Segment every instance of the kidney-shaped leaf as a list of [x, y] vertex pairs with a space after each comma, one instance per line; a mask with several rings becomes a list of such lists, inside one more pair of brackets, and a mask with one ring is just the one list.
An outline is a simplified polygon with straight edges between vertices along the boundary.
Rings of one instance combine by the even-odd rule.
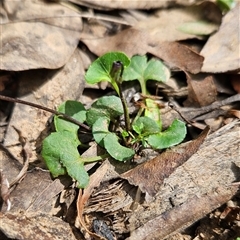
[[162, 132], [156, 134], [150, 135], [150, 136], [146, 138], [146, 140], [153, 148], [158, 149], [162, 149], [170, 147], [175, 145], [178, 144], [183, 141], [186, 135], [186, 128], [185, 123], [177, 119], [173, 121], [173, 122], [169, 127], [168, 129]]
[[78, 181], [79, 187], [84, 188], [88, 183], [88, 175], [84, 168], [84, 162], [81, 157], [77, 149], [77, 148], [80, 143], [78, 139], [76, 138], [75, 133], [65, 131], [61, 132], [50, 133], [52, 134], [43, 140], [43, 144], [42, 155], [45, 161], [48, 168], [54, 177], [61, 175], [66, 174], [66, 170], [69, 175], [73, 178]]
[[72, 158], [78, 158], [79, 154], [77, 150], [77, 147], [80, 143], [77, 138], [76, 138], [74, 133], [63, 131], [65, 132], [59, 132], [51, 133], [48, 137], [44, 139], [43, 144], [42, 151], [42, 155], [45, 161], [48, 168], [54, 177], [65, 174], [66, 172], [62, 162], [62, 155], [63, 157], [65, 153], [70, 153], [69, 157]]
[[109, 132], [108, 128], [109, 126], [110, 121], [109, 118], [105, 117], [101, 117], [93, 124], [92, 129], [93, 136], [95, 140], [100, 146], [104, 147], [103, 140], [103, 139]]
[[161, 61], [152, 59], [151, 60], [147, 62], [147, 57], [145, 56], [136, 55], [131, 58], [131, 62], [130, 64], [125, 70], [123, 74], [123, 80], [128, 81], [138, 79], [141, 85], [142, 91], [145, 94], [143, 87], [144, 86], [146, 81], [151, 79], [152, 80], [161, 81], [165, 82], [170, 76], [170, 72], [169, 70]]
[[105, 136], [103, 140], [104, 142], [104, 146], [108, 153], [115, 159], [121, 161], [125, 161], [129, 160], [133, 157], [135, 153], [134, 150], [131, 149], [123, 146], [118, 142], [118, 138], [115, 134], [110, 132]]
[[86, 81], [91, 84], [97, 83], [101, 81], [105, 81], [112, 82], [112, 80], [110, 74], [111, 69], [114, 61], [121, 61], [124, 67], [126, 67], [129, 65], [130, 61], [130, 60], [124, 53], [120, 52], [110, 52], [108, 53], [107, 53], [95, 60], [90, 66], [85, 76]]
[[[63, 103], [58, 107], [58, 111], [64, 113], [83, 123], [86, 119], [86, 111], [82, 103], [76, 101], [68, 100]], [[58, 131], [68, 131], [77, 133], [79, 126], [66, 120], [65, 120], [58, 116], [55, 116], [54, 119], [54, 124], [57, 132]]]
[[161, 131], [161, 130], [159, 126], [156, 121], [148, 117], [144, 116], [137, 119], [136, 122], [134, 122], [133, 126], [132, 126], [135, 132], [137, 132], [139, 134], [145, 134], [147, 135], [157, 133]]
[[95, 102], [93, 103], [91, 108], [87, 111], [86, 120], [89, 125], [93, 125], [96, 120], [101, 117], [106, 117], [110, 119], [113, 119], [123, 114], [123, 109], [121, 101], [119, 97], [113, 96], [105, 96], [100, 98]]

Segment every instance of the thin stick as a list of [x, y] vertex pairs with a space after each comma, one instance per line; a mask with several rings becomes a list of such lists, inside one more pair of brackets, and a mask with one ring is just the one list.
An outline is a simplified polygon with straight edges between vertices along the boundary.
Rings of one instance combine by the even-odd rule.
[[52, 113], [65, 119], [77, 125], [86, 129], [86, 130], [90, 130], [90, 128], [86, 125], [67, 115], [65, 113], [59, 112], [55, 110], [42, 106], [41, 105], [29, 102], [16, 98], [13, 98], [2, 95], [0, 95], [0, 100], [11, 102], [27, 105], [32, 107], [36, 108]]

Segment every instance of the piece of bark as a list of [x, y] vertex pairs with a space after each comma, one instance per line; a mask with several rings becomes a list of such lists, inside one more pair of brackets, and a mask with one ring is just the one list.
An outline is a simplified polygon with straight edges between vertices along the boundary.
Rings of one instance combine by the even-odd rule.
[[190, 198], [183, 204], [177, 207], [165, 212], [159, 216], [149, 221], [145, 224], [131, 233], [131, 235], [127, 240], [155, 240], [162, 239], [178, 230], [188, 226], [193, 223], [196, 219], [200, 219], [210, 212], [228, 201], [237, 191], [237, 186], [229, 188], [221, 187], [215, 190], [199, 197], [196, 194], [194, 197]]
[[46, 214], [36, 212], [34, 213], [26, 213], [20, 212], [22, 213], [8, 213], [6, 214], [0, 213], [0, 230], [10, 239], [20, 239], [33, 240], [37, 239], [46, 240], [52, 239], [50, 240], [76, 240], [76, 239], [69, 224], [57, 217]]

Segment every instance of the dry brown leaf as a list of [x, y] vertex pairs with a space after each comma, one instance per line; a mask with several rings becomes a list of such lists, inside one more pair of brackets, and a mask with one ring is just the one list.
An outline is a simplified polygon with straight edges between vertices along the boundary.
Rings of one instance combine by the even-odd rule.
[[154, 196], [157, 193], [165, 178], [169, 177], [171, 173], [173, 173], [176, 168], [184, 163], [189, 157], [195, 153], [203, 142], [209, 132], [209, 128], [206, 128], [197, 139], [182, 145], [176, 147], [166, 151], [160, 155], [151, 160], [139, 165], [131, 170], [127, 172], [122, 174], [121, 177], [128, 180], [130, 184], [137, 186], [141, 189], [142, 192], [147, 192], [150, 196]]
[[188, 97], [187, 101], [183, 104], [186, 106], [196, 107], [209, 105], [215, 101], [216, 101], [217, 93], [217, 88], [214, 82], [214, 75], [210, 75], [202, 74], [201, 73], [197, 75], [186, 74], [187, 78], [188, 88]]
[[237, 75], [231, 75], [230, 77], [231, 83], [234, 89], [237, 93], [240, 93], [240, 75], [238, 74], [239, 75], [235, 74]]
[[239, 33], [240, 15], [239, 16], [240, 8], [240, 3], [237, 3], [235, 7], [224, 16], [222, 23], [218, 32], [211, 36], [202, 50], [201, 54], [205, 59], [201, 71], [204, 72], [209, 72], [216, 73], [221, 72], [236, 71], [240, 71], [240, 63], [239, 65], [240, 57], [239, 53], [240, 45]]
[[49, 239], [54, 240], [76, 240], [76, 239], [69, 224], [57, 217], [46, 214], [36, 212], [34, 213], [25, 213], [22, 212], [18, 213], [8, 213], [6, 214], [0, 213], [0, 230], [10, 239], [25, 239], [30, 240], [41, 239], [45, 240]]
[[[204, 11], [202, 11], [202, 7], [198, 5], [199, 6], [194, 6], [182, 8], [162, 9], [156, 12], [155, 15], [151, 15], [146, 19], [143, 20], [134, 25], [135, 28], [145, 31], [147, 31], [150, 37], [158, 40], [159, 41], [176, 41], [189, 39], [198, 38], [202, 39], [202, 35], [197, 35], [193, 33], [189, 33], [179, 30], [186, 24], [206, 20], [204, 13]], [[209, 24], [206, 28], [209, 32], [209, 34], [216, 30], [218, 26], [216, 24], [215, 28], [212, 28], [212, 25]]]
[[69, 59], [78, 45], [80, 33], [82, 27], [81, 23], [81, 19], [77, 13], [56, 3], [48, 4], [39, 1], [35, 2], [31, 1], [7, 1], [5, 5], [5, 11], [9, 16], [9, 21], [1, 26], [1, 41], [2, 45], [1, 58], [1, 64], [0, 68], [3, 70], [10, 70], [14, 71], [30, 69], [45, 68], [54, 69], [62, 67]]
[[200, 55], [192, 50], [186, 46], [177, 42], [160, 42], [156, 44], [156, 42], [148, 45], [153, 45], [153, 47], [148, 49], [148, 53], [149, 52], [158, 57], [164, 60], [171, 67], [176, 67], [181, 69], [181, 70], [190, 72], [194, 74], [198, 73], [201, 69], [203, 60], [204, 58]]
[[186, 46], [182, 44], [175, 42], [162, 42], [157, 39], [151, 39], [146, 30], [146, 32], [133, 28], [129, 28], [113, 36], [97, 39], [81, 39], [88, 47], [92, 52], [99, 56], [100, 56], [107, 52], [112, 51], [121, 51], [125, 53], [130, 57], [136, 54], [143, 55], [148, 52], [162, 59], [167, 62], [170, 66], [179, 68], [183, 70], [188, 71], [192, 73], [198, 73], [200, 70], [202, 65], [203, 57]]
[[108, 8], [112, 9], [110, 8], [118, 9], [116, 8], [125, 9], [147, 9], [165, 7], [171, 6], [175, 4], [190, 5], [194, 3], [201, 1], [199, 0], [194, 0], [190, 1], [182, 0], [171, 0], [173, 1], [165, 0], [158, 1], [154, 0], [131, 0], [133, 1], [125, 0], [109, 0], [105, 1], [95, 0], [86, 0], [82, 1], [74, 0], [72, 1], [81, 4], [87, 3], [89, 7], [90, 6], [94, 7], [100, 7], [105, 9]]

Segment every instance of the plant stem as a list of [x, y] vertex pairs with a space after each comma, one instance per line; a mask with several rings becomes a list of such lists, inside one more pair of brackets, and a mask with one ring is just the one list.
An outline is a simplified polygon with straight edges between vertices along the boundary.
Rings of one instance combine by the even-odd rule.
[[119, 90], [119, 96], [121, 100], [123, 107], [124, 113], [125, 127], [127, 132], [129, 132], [131, 130], [130, 119], [128, 109], [127, 104], [123, 95], [121, 84], [122, 83], [118, 84]]
[[86, 130], [90, 130], [90, 128], [86, 125], [69, 116], [64, 113], [56, 111], [52, 109], [42, 106], [38, 104], [33, 103], [25, 101], [20, 99], [8, 97], [3, 95], [0, 95], [0, 100], [11, 102], [27, 105], [36, 108], [41, 109], [48, 112], [52, 113], [65, 119], [77, 125], [86, 129]]

